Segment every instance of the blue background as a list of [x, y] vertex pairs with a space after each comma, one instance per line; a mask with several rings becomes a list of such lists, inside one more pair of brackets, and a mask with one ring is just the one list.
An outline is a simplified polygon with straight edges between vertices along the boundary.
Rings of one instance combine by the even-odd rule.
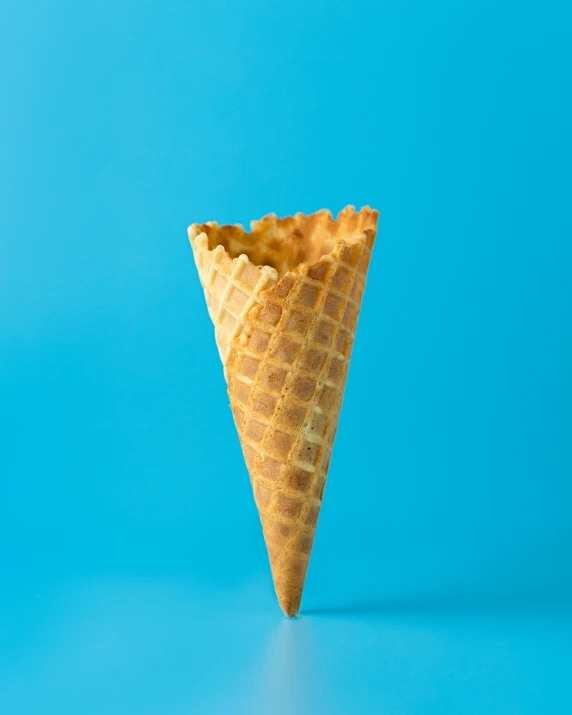
[[[572, 98], [572, 7], [565, 1], [396, 2], [240, 2], [8, 0], [0, 8], [0, 555], [0, 711], [3, 715], [255, 713], [435, 715], [561, 713], [572, 710], [572, 370]], [[348, 203], [379, 208], [380, 224], [323, 508], [299, 620], [284, 620], [275, 601], [261, 531], [227, 402], [220, 363], [185, 230], [192, 221], [247, 222], [272, 210], [280, 215], [326, 207], [336, 212]]]

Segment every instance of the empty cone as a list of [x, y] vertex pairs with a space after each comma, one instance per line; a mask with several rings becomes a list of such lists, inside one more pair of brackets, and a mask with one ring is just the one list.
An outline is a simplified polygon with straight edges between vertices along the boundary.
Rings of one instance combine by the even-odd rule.
[[276, 593], [283, 612], [291, 618], [298, 613], [326, 481], [371, 252], [376, 234], [377, 210], [345, 208], [335, 221], [328, 211], [279, 219], [272, 214], [252, 223], [250, 233], [239, 226], [220, 226], [213, 222], [189, 226], [189, 236], [225, 373], [232, 411], [250, 477], [268, 551]]

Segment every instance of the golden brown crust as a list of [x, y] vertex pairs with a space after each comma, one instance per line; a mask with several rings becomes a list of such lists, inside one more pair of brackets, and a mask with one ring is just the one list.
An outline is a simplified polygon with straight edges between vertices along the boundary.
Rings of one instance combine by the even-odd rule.
[[321, 257], [332, 252], [339, 237], [349, 242], [359, 237], [366, 230], [375, 228], [378, 213], [366, 207], [357, 213], [353, 207], [349, 206], [339, 213], [338, 218], [334, 220], [330, 212], [325, 209], [310, 215], [299, 213], [292, 217], [278, 218], [272, 213], [259, 220], [251, 222], [251, 229], [248, 233], [240, 224], [219, 226], [216, 222], [208, 222], [200, 225], [195, 224], [191, 227], [198, 235], [202, 233], [206, 234], [209, 251], [221, 245], [232, 260], [243, 254], [256, 266], [267, 266], [275, 268], [280, 278], [301, 264], [311, 265], [317, 263]]
[[271, 215], [253, 223], [251, 234], [238, 227], [219, 227], [215, 224], [193, 225], [188, 231], [224, 363], [230, 402], [250, 476], [268, 550], [276, 591], [281, 607], [288, 616], [297, 615], [328, 471], [367, 271], [376, 231], [377, 212], [367, 208], [357, 213], [349, 206], [334, 221], [327, 211], [281, 219]]

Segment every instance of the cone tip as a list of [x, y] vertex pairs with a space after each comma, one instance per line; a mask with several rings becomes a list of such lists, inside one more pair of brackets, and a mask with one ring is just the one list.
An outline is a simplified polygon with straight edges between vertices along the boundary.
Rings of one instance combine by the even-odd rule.
[[279, 591], [277, 594], [279, 604], [282, 610], [287, 617], [293, 619], [298, 615], [300, 608], [302, 593], [301, 589], [291, 587]]

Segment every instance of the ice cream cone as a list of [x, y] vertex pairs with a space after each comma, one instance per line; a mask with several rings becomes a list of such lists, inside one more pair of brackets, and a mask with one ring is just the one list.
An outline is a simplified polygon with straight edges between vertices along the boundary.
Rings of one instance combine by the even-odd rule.
[[291, 618], [298, 613], [322, 499], [345, 386], [370, 256], [376, 234], [377, 212], [366, 207], [358, 212], [347, 206], [335, 221], [328, 211], [279, 219], [273, 214], [251, 223], [251, 233], [238, 226], [219, 226], [214, 222], [189, 227], [189, 237], [205, 296], [225, 374], [233, 414], [261, 520], [278, 600], [284, 613]]

